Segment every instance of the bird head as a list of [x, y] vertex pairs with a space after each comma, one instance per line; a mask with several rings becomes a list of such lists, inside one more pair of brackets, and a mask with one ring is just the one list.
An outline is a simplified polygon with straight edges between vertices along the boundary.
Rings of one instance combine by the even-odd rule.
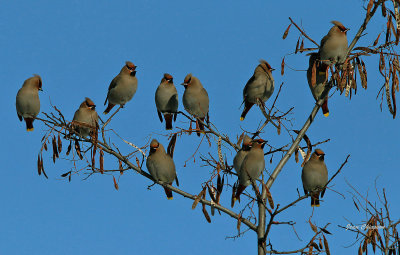
[[262, 59], [258, 62], [260, 62], [259, 66], [267, 73], [269, 73], [275, 70], [275, 69], [270, 66], [268, 62]]
[[42, 86], [42, 81], [41, 77], [37, 74], [34, 74], [34, 77], [31, 78], [34, 80], [35, 84], [35, 86], [39, 91], [43, 91]]
[[165, 73], [162, 80], [160, 81], [162, 82], [167, 81], [165, 82], [172, 83], [173, 83], [173, 78], [170, 74], [166, 73]]
[[191, 85], [192, 81], [192, 75], [191, 73], [189, 74], [185, 77], [184, 82], [180, 85], [182, 85], [186, 88], [185, 89], [189, 86]]
[[155, 139], [153, 139], [150, 144], [150, 155], [156, 152], [160, 145], [158, 141]]
[[262, 139], [255, 139], [257, 140], [253, 140], [252, 145], [252, 147], [257, 147], [263, 149], [265, 145], [265, 144], [268, 142]]
[[126, 61], [126, 63], [125, 67], [131, 76], [135, 76], [136, 74], [136, 70], [137, 66], [135, 66], [132, 62], [128, 61]]
[[314, 156], [315, 154], [316, 159], [318, 159], [322, 161], [324, 160], [325, 153], [320, 149], [316, 149], [314, 152]]
[[336, 28], [335, 32], [338, 32], [343, 34], [346, 35], [348, 30], [350, 30], [350, 29], [345, 27], [341, 22], [337, 21], [331, 21], [332, 24], [334, 24], [334, 27], [332, 28]]
[[248, 150], [252, 147], [251, 146], [252, 141], [250, 137], [246, 135], [244, 135], [242, 146], [243, 150]]
[[92, 110], [95, 110], [96, 105], [94, 103], [90, 98], [86, 97], [84, 103], [86, 107]]

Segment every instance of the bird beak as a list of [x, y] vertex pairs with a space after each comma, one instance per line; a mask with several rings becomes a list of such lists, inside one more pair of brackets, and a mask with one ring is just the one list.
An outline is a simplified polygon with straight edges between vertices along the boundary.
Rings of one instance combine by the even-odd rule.
[[92, 108], [90, 109], [95, 110], [96, 106], [97, 105], [94, 105], [90, 107]]
[[271, 68], [270, 71], [275, 71], [277, 69]]
[[43, 89], [41, 88], [37, 89], [40, 91], [43, 91]]

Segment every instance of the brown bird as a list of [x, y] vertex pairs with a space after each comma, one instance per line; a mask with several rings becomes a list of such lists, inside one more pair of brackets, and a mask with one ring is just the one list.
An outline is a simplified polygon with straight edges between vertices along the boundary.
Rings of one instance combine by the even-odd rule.
[[324, 195], [325, 191], [325, 186], [328, 181], [328, 175], [327, 168], [325, 164], [324, 159], [325, 153], [320, 149], [316, 149], [302, 169], [302, 181], [305, 194], [311, 194], [311, 205], [312, 207], [320, 205], [319, 200], [319, 196], [321, 193], [321, 199]]
[[26, 131], [34, 131], [33, 122], [40, 111], [40, 102], [38, 94], [38, 90], [42, 91], [42, 78], [38, 75], [34, 75], [34, 76], [25, 80], [21, 88], [18, 92], [16, 98], [16, 109], [18, 117], [21, 121], [24, 119], [26, 123]]
[[136, 92], [137, 88], [137, 84], [138, 84], [136, 76], [136, 70], [137, 66], [135, 66], [132, 62], [126, 61], [126, 65], [122, 68], [120, 72], [110, 83], [106, 99], [104, 103], [105, 106], [108, 100], [108, 105], [103, 114], [108, 114], [114, 106], [119, 104], [123, 107], [127, 102], [131, 100]]
[[157, 112], [161, 122], [163, 121], [162, 115], [164, 115], [167, 130], [172, 130], [172, 120], [176, 121], [178, 105], [178, 97], [177, 90], [173, 83], [173, 77], [169, 74], [166, 73], [162, 79], [160, 84], [157, 89], [155, 95], [155, 101], [157, 109]]
[[[325, 64], [326, 63], [318, 61], [318, 53], [311, 53], [309, 60], [309, 66], [307, 72], [307, 78], [310, 89], [315, 100], [317, 101], [322, 98], [321, 96], [325, 88], [325, 86], [328, 80], [328, 75], [329, 65]], [[329, 117], [328, 101], [328, 97], [326, 94], [325, 100], [321, 108], [324, 116]], [[313, 77], [313, 68], [315, 73], [315, 77]], [[313, 82], [313, 78], [315, 79]]]
[[328, 65], [334, 63], [341, 64], [345, 62], [348, 45], [347, 36], [347, 32], [349, 29], [344, 26], [341, 22], [337, 21], [330, 22], [335, 25], [330, 29], [327, 35], [322, 38], [320, 45], [319, 52], [320, 60], [324, 62]]
[[235, 171], [239, 174], [242, 163], [246, 155], [247, 155], [251, 148], [251, 143], [252, 141], [250, 137], [246, 135], [244, 135], [242, 144], [242, 148], [238, 151], [233, 160], [233, 163]]
[[83, 137], [85, 137], [92, 133], [96, 130], [96, 128], [98, 121], [98, 115], [95, 109], [96, 105], [94, 104], [92, 100], [86, 97], [84, 101], [81, 103], [79, 108], [75, 113], [73, 119], [73, 129]]
[[235, 199], [240, 201], [240, 196], [247, 186], [251, 184], [251, 180], [256, 180], [261, 174], [265, 167], [264, 153], [263, 150], [266, 142], [262, 139], [257, 139], [252, 142], [252, 145], [250, 150], [243, 160], [241, 165], [239, 175], [238, 173], [239, 184], [236, 192]]
[[[206, 117], [209, 123], [209, 99], [207, 91], [204, 88], [198, 78], [191, 75], [193, 74], [188, 74], [185, 78], [182, 84], [185, 88], [185, 91], [183, 95], [183, 103], [185, 110], [196, 118], [196, 129], [204, 132], [204, 128], [203, 124], [198, 121], [199, 118], [203, 123]], [[201, 135], [197, 132], [198, 136]]]
[[[151, 175], [156, 181], [160, 181], [167, 184], [171, 185], [175, 179], [177, 184], [179, 187], [179, 182], [177, 178], [174, 162], [171, 155], [167, 154], [162, 144], [161, 144], [155, 139], [153, 139], [150, 144], [150, 150], [149, 155], [146, 162], [147, 169], [148, 169]], [[164, 187], [165, 192], [169, 200], [173, 199], [172, 191], [168, 188]]]
[[273, 68], [264, 60], [260, 60], [260, 64], [256, 67], [253, 75], [248, 81], [243, 90], [243, 95], [244, 109], [239, 120], [243, 121], [249, 111], [253, 105], [258, 103], [258, 98], [263, 104], [267, 101], [273, 93], [274, 89], [274, 80], [272, 74]]

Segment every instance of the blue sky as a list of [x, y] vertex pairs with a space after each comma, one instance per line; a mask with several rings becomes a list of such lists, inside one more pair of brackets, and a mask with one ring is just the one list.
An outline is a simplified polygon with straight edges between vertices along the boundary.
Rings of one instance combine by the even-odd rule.
[[[45, 167], [49, 180], [37, 175], [36, 160], [46, 126], [35, 121], [35, 132], [26, 133], [24, 124], [19, 122], [15, 112], [15, 95], [25, 79], [36, 73], [42, 76], [44, 92], [40, 94], [42, 111], [50, 111], [50, 101], [70, 119], [85, 97], [91, 97], [101, 112], [109, 83], [127, 59], [137, 65], [138, 89], [135, 96], [109, 125], [125, 139], [142, 146], [153, 136], [166, 145], [164, 123], [159, 123], [154, 102], [155, 90], [165, 72], [172, 74], [181, 100], [183, 88], [180, 84], [188, 72], [200, 79], [210, 96], [210, 119], [220, 130], [233, 138], [243, 129], [254, 131], [263, 117], [258, 109], [252, 109], [243, 123], [239, 121], [242, 90], [260, 59], [265, 59], [277, 70], [273, 73], [276, 86], [284, 82], [282, 94], [277, 103], [278, 109], [287, 110], [294, 105], [292, 129], [300, 129], [315, 103], [308, 88], [305, 71], [293, 71], [287, 68], [284, 76], [279, 75], [282, 56], [293, 52], [298, 36], [293, 26], [287, 39], [283, 41], [282, 35], [291, 17], [305, 28], [308, 34], [318, 43], [331, 27], [330, 20], [338, 20], [351, 29], [348, 34], [350, 42], [364, 18], [363, 1], [309, 1], [305, 4], [294, 1], [282, 3], [275, 1], [101, 1], [25, 1], [1, 1], [0, 16], [0, 58], [2, 69], [0, 73], [5, 90], [0, 96], [3, 109], [2, 165], [0, 190], [3, 207], [1, 211], [0, 254], [149, 254], [153, 253], [172, 254], [256, 253], [256, 235], [249, 232], [243, 237], [233, 240], [225, 237], [236, 235], [236, 222], [229, 217], [216, 215], [208, 225], [199, 209], [191, 210], [191, 202], [176, 195], [173, 201], [167, 201], [161, 187], [146, 188], [151, 182], [132, 172], [123, 174], [119, 182], [119, 191], [115, 191], [111, 175], [97, 175], [83, 181], [84, 175], [74, 176], [71, 183], [61, 180], [60, 175], [71, 168], [70, 162], [60, 160], [53, 165], [50, 154], [45, 154]], [[398, 220], [400, 207], [397, 202], [399, 170], [399, 118], [393, 120], [384, 102], [382, 113], [375, 97], [383, 82], [377, 71], [377, 59], [366, 60], [368, 75], [368, 91], [358, 88], [358, 93], [350, 100], [337, 92], [329, 101], [331, 115], [327, 119], [320, 113], [307, 133], [312, 142], [331, 138], [330, 142], [319, 147], [326, 152], [326, 162], [330, 175], [337, 170], [347, 154], [351, 154], [350, 161], [333, 183], [333, 189], [343, 194], [346, 198], [328, 190], [320, 208], [314, 212], [313, 222], [321, 226], [330, 222], [328, 241], [333, 254], [353, 253], [357, 247], [344, 248], [355, 240], [353, 235], [336, 226], [347, 224], [344, 217], [358, 223], [365, 219], [354, 207], [346, 180], [375, 201], [374, 183], [377, 178], [378, 187], [387, 189], [393, 217]], [[195, 151], [200, 139], [193, 135], [177, 140], [175, 162], [182, 189], [197, 194], [211, 169], [201, 166], [199, 154], [184, 167], [184, 163]], [[296, 228], [303, 242], [298, 241], [291, 228], [284, 226], [274, 227], [270, 239], [276, 249], [298, 249], [314, 234], [306, 223], [312, 212], [307, 199], [290, 209], [278, 221], [295, 220]], [[300, 165], [291, 158], [271, 190], [276, 203], [284, 205], [297, 198], [297, 189], [302, 190]], [[378, 12], [358, 46], [371, 44], [386, 25]], [[276, 147], [291, 142], [286, 133], [278, 136], [273, 127], [267, 127], [261, 136]], [[286, 56], [286, 63], [295, 69], [307, 69], [308, 57], [299, 54]], [[112, 137], [124, 153], [128, 153], [133, 150], [116, 137]], [[266, 169], [272, 171], [282, 155], [276, 154], [272, 164], [266, 163]], [[204, 142], [199, 153], [216, 152], [215, 145], [211, 148]], [[221, 202], [229, 207], [230, 191], [225, 190]], [[106, 167], [115, 168], [118, 162], [107, 156]], [[187, 128], [187, 123], [180, 115], [175, 125]], [[233, 151], [225, 150], [228, 161], [232, 163]], [[240, 205], [233, 208], [238, 213]], [[305, 47], [313, 47], [307, 41]]]

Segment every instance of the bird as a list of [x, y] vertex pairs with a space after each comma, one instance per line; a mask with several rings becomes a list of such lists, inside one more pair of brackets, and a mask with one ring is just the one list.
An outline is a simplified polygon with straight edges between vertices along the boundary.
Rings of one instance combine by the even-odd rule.
[[[199, 79], [194, 76], [190, 73], [185, 78], [182, 84], [185, 88], [183, 96], [183, 103], [185, 110], [196, 118], [196, 129], [203, 133], [204, 133], [204, 125], [197, 120], [203, 121], [203, 123], [206, 118], [208, 124], [209, 120], [209, 98], [207, 92], [202, 85]], [[200, 137], [200, 132], [196, 134]]]
[[250, 150], [243, 160], [240, 169], [238, 176], [239, 184], [234, 199], [240, 201], [240, 196], [247, 186], [251, 184], [251, 180], [256, 180], [261, 174], [265, 167], [265, 162], [263, 149], [266, 143], [266, 141], [262, 139], [253, 140]]
[[155, 93], [155, 101], [158, 115], [161, 122], [163, 121], [162, 115], [164, 115], [166, 126], [166, 130], [172, 130], [172, 120], [176, 121], [178, 105], [178, 97], [177, 90], [173, 83], [173, 78], [169, 73], [165, 73]]
[[84, 101], [81, 103], [79, 108], [75, 113], [73, 119], [73, 129], [79, 134], [83, 137], [85, 137], [94, 132], [92, 131], [96, 130], [96, 128], [98, 121], [98, 115], [95, 109], [97, 107], [96, 106], [90, 98], [86, 97]]
[[131, 100], [136, 92], [138, 83], [136, 76], [136, 70], [137, 66], [135, 66], [131, 61], [126, 61], [126, 65], [122, 67], [120, 72], [111, 82], [109, 86], [107, 96], [104, 105], [106, 105], [108, 100], [108, 105], [103, 114], [108, 114], [114, 106], [119, 104], [122, 107], [129, 101]]
[[[147, 158], [146, 165], [148, 170], [155, 181], [160, 181], [167, 184], [171, 185], [175, 179], [177, 184], [179, 187], [179, 181], [178, 181], [174, 162], [171, 156], [165, 150], [162, 144], [161, 144], [155, 139], [153, 139], [150, 144], [150, 150], [149, 155]], [[164, 186], [165, 193], [170, 201], [174, 198], [171, 190]]]
[[311, 156], [304, 166], [302, 170], [302, 174], [301, 176], [305, 195], [310, 194], [311, 196], [311, 207], [317, 206], [316, 207], [320, 206], [319, 196], [321, 193], [321, 199], [324, 195], [325, 191], [325, 187], [328, 181], [328, 172], [324, 160], [325, 153], [320, 149], [316, 149]]
[[[311, 53], [309, 60], [309, 66], [307, 72], [307, 78], [310, 89], [315, 100], [317, 101], [322, 98], [322, 94], [324, 90], [328, 80], [328, 75], [329, 65], [323, 62], [319, 61], [319, 57], [318, 53]], [[324, 116], [329, 117], [328, 101], [328, 97], [326, 94], [325, 100], [322, 106], [321, 105], [322, 111]], [[315, 79], [313, 82], [313, 68], [315, 68]]]
[[262, 103], [265, 103], [270, 97], [273, 93], [274, 89], [274, 80], [272, 74], [273, 68], [264, 60], [260, 60], [260, 64], [256, 67], [253, 75], [248, 81], [243, 90], [243, 97], [244, 109], [239, 120], [243, 121], [247, 114], [254, 104], [258, 104], [258, 100], [261, 100]]
[[332, 63], [336, 63], [340, 65], [344, 63], [346, 56], [348, 45], [347, 36], [347, 32], [349, 29], [344, 26], [341, 22], [337, 21], [330, 22], [334, 25], [330, 30], [327, 35], [323, 37], [320, 43], [319, 52], [320, 60], [325, 62], [327, 65], [331, 65]]
[[251, 148], [251, 143], [252, 141], [250, 137], [246, 135], [244, 135], [242, 144], [242, 148], [238, 151], [233, 160], [233, 165], [235, 170], [239, 175], [240, 171], [240, 168], [245, 157], [247, 155]]
[[29, 78], [25, 80], [22, 86], [19, 90], [16, 97], [16, 107], [17, 115], [20, 121], [25, 120], [26, 126], [27, 131], [34, 131], [33, 122], [40, 111], [40, 101], [38, 91], [42, 91], [42, 80], [40, 76], [35, 74], [34, 76]]

